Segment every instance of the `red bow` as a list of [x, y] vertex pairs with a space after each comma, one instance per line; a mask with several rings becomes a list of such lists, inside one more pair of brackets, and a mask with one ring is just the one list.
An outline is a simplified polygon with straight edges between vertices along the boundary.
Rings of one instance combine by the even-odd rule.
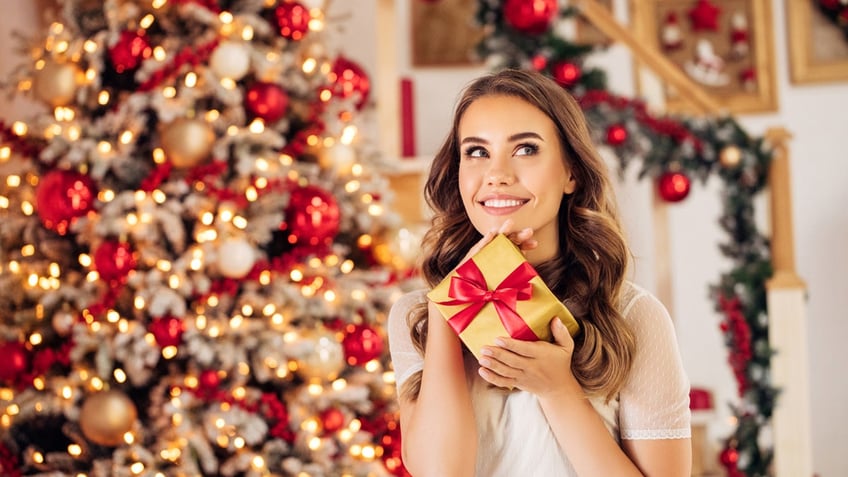
[[515, 310], [518, 300], [529, 300], [532, 295], [532, 285], [529, 281], [538, 275], [528, 262], [523, 262], [512, 272], [493, 290], [489, 290], [484, 276], [473, 260], [468, 260], [456, 269], [457, 275], [452, 277], [448, 294], [453, 300], [438, 302], [442, 305], [469, 305], [448, 319], [449, 324], [459, 335], [487, 303], [492, 302], [503, 325], [511, 337], [527, 341], [535, 341], [539, 338]]

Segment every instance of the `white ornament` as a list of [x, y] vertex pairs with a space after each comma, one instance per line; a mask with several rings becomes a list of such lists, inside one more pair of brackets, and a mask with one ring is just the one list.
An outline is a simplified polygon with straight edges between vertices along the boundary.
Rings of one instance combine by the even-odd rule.
[[333, 168], [337, 173], [344, 174], [349, 173], [356, 160], [356, 152], [352, 146], [337, 142], [324, 150], [322, 165], [329, 168]]
[[67, 311], [61, 310], [54, 313], [51, 322], [54, 330], [61, 336], [67, 336], [71, 331], [76, 321], [75, 315]]
[[724, 71], [725, 64], [723, 59], [715, 53], [712, 43], [708, 40], [702, 38], [696, 45], [695, 60], [686, 62], [684, 68], [688, 74], [701, 83], [710, 86], [723, 86], [729, 83], [730, 79]]
[[210, 67], [215, 74], [222, 78], [228, 78], [237, 81], [246, 75], [250, 68], [250, 60], [248, 47], [242, 43], [227, 41], [223, 41], [213, 52], [209, 60]]
[[227, 277], [236, 279], [244, 277], [252, 269], [256, 259], [256, 255], [253, 247], [246, 240], [239, 238], [226, 239], [219, 247], [217, 260], [218, 268], [221, 274]]

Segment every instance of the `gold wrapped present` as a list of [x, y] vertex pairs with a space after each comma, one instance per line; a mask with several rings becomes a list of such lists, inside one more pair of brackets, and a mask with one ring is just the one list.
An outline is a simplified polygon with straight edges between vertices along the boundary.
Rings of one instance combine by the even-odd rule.
[[499, 234], [480, 251], [453, 271], [439, 284], [427, 294], [472, 353], [479, 359], [481, 348], [486, 345], [492, 345], [496, 337], [507, 336], [527, 341], [551, 340], [550, 320], [558, 316], [573, 337], [579, 330], [579, 325], [570, 312], [545, 284], [514, 243], [503, 234]]

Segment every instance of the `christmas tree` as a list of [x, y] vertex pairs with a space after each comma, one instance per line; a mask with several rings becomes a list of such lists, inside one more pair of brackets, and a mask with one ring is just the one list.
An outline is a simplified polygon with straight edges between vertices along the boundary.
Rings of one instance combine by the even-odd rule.
[[6, 85], [14, 92], [34, 99], [37, 107], [30, 118], [9, 118], [0, 125], [0, 328], [0, 475], [186, 476], [191, 475], [401, 475], [399, 432], [394, 408], [394, 385], [382, 329], [389, 305], [401, 290], [386, 238], [398, 222], [388, 209], [387, 183], [374, 172], [381, 157], [361, 132], [370, 108], [368, 75], [359, 64], [333, 51], [333, 29], [323, 1], [228, 0], [63, 1], [45, 35], [23, 45], [26, 61]]

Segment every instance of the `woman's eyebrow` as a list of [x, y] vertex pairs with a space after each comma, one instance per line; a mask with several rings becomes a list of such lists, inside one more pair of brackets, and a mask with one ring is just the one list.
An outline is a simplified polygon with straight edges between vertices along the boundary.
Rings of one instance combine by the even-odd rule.
[[[525, 139], [536, 139], [541, 141], [545, 141], [540, 135], [534, 132], [520, 132], [522, 133], [517, 133], [508, 137], [508, 142], [514, 142], [519, 141]], [[478, 137], [473, 136], [469, 136], [462, 139], [461, 144], [472, 143], [477, 143], [488, 144], [489, 142], [485, 139]]]

